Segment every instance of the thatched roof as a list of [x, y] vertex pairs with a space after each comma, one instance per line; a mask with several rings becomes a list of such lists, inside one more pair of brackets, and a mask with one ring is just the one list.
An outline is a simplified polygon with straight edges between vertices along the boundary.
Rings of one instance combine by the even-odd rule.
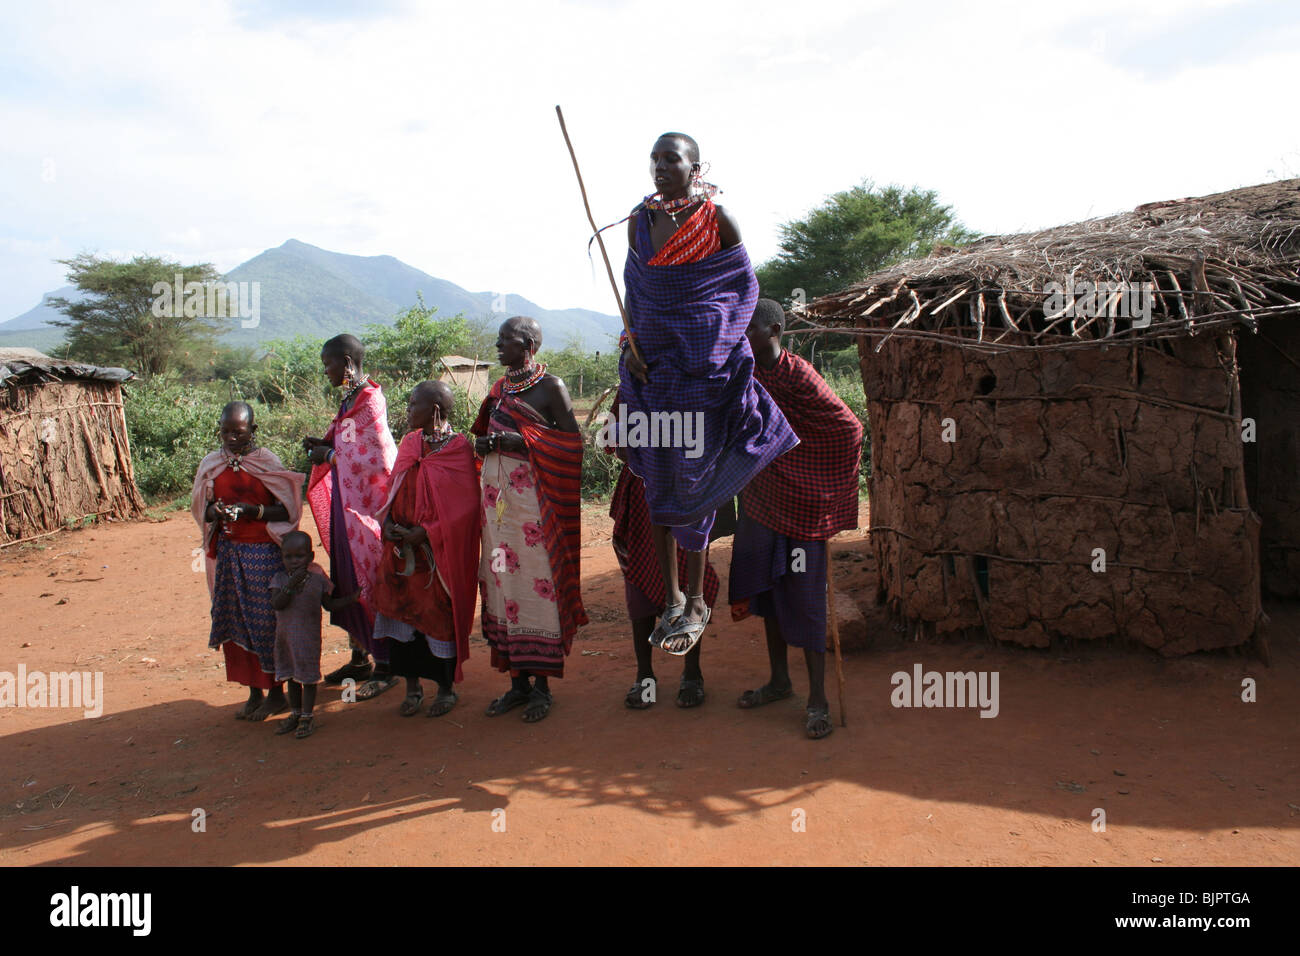
[[[1082, 346], [1133, 335], [1158, 338], [1187, 335], [1242, 322], [1250, 327], [1261, 316], [1300, 314], [1300, 178], [1206, 196], [1146, 204], [1128, 212], [1031, 233], [983, 238], [961, 249], [939, 248], [933, 255], [896, 264], [843, 291], [816, 299], [805, 312], [814, 325], [851, 325], [876, 340], [895, 335], [929, 337], [939, 333], [949, 343], [972, 347]], [[1082, 282], [1152, 283], [1151, 325], [1135, 329], [1128, 317], [1114, 315], [1117, 297], [1102, 316], [1067, 314], [1046, 306], [1050, 282], [1070, 290]]]

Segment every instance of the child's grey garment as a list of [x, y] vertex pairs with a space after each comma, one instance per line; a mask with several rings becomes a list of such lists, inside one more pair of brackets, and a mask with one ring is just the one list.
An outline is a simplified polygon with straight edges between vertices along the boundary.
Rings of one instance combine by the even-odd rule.
[[[333, 583], [319, 566], [313, 564], [300, 590], [291, 596], [290, 604], [285, 609], [276, 611], [275, 675], [277, 681], [293, 680], [301, 684], [319, 684], [322, 680], [320, 665], [322, 646], [322, 596], [333, 592]], [[284, 589], [289, 584], [289, 573], [280, 571], [272, 579], [271, 588]]]

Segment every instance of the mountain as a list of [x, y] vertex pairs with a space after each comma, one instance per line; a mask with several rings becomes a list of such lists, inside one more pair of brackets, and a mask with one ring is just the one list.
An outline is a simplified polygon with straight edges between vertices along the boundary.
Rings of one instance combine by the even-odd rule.
[[[582, 309], [548, 310], [515, 293], [506, 295], [503, 302], [495, 302], [493, 292], [472, 293], [451, 282], [430, 275], [389, 255], [366, 257], [333, 252], [293, 239], [247, 260], [225, 275], [226, 282], [259, 282], [259, 323], [247, 330], [237, 318], [229, 319], [230, 329], [222, 335], [222, 341], [243, 346], [301, 335], [323, 339], [347, 330], [356, 332], [368, 323], [391, 324], [398, 313], [417, 303], [417, 293], [444, 318], [461, 312], [470, 318], [524, 314], [536, 318], [543, 328], [548, 346], [563, 347], [571, 338], [579, 338], [587, 349], [604, 349], [622, 328], [619, 317]], [[50, 296], [75, 296], [74, 286], [44, 295], [41, 304], [16, 318], [0, 324], [0, 345], [25, 345], [48, 349], [61, 338], [62, 331], [48, 326], [48, 320], [61, 314], [47, 305]]]
[[76, 302], [81, 296], [75, 286], [70, 285], [45, 294], [39, 304], [16, 318], [0, 323], [0, 348], [17, 347], [30, 347], [49, 354], [62, 342], [64, 333], [62, 329], [50, 325], [50, 320], [63, 317], [62, 313], [48, 304], [50, 297], [64, 297]]
[[45, 294], [39, 304], [16, 318], [0, 323], [0, 331], [7, 332], [18, 330], [25, 330], [47, 328], [51, 319], [64, 318], [63, 314], [48, 304], [51, 297], [64, 297], [75, 303], [82, 297], [76, 286], [69, 285]]

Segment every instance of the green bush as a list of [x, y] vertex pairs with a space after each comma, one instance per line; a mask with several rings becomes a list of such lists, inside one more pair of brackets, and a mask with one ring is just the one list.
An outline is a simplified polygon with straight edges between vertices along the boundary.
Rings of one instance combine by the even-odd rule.
[[250, 395], [232, 394], [232, 383], [216, 382], [189, 385], [173, 374], [163, 374], [146, 381], [131, 381], [124, 388], [127, 425], [138, 488], [151, 503], [188, 494], [201, 459], [219, 446], [217, 425], [223, 405], [234, 399], [247, 400], [253, 407], [258, 427], [257, 442], [271, 449], [291, 470], [306, 471], [308, 463], [299, 443], [304, 434], [321, 435], [334, 415], [327, 405], [295, 400], [270, 406]]
[[616, 341], [611, 341], [609, 346], [599, 351], [585, 352], [579, 344], [572, 343], [559, 350], [544, 349], [537, 359], [547, 364], [549, 373], [555, 375], [563, 380], [572, 398], [576, 401], [590, 400], [619, 380], [619, 352]]
[[176, 374], [163, 374], [148, 380], [133, 381], [124, 386], [124, 405], [137, 485], [149, 501], [171, 498], [189, 491], [200, 459], [217, 446], [217, 421], [223, 401], [219, 387], [198, 387], [182, 383]]

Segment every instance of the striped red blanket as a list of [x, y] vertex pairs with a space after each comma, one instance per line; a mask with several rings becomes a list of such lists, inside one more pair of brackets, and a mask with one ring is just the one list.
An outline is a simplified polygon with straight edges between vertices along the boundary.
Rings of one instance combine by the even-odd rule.
[[527, 444], [529, 460], [537, 477], [543, 534], [556, 585], [557, 600], [564, 650], [567, 655], [577, 628], [589, 623], [580, 592], [580, 499], [582, 459], [584, 446], [581, 434], [566, 432], [538, 424], [534, 411], [518, 398], [504, 392], [504, 376], [495, 383], [483, 401], [471, 432], [477, 436], [487, 435], [492, 429], [493, 414], [514, 425]]
[[784, 349], [776, 365], [769, 370], [755, 364], [755, 377], [775, 401], [799, 439], [799, 444], [763, 469], [740, 494], [744, 514], [779, 533], [800, 540], [826, 540], [839, 531], [857, 527], [859, 466], [863, 433], [862, 423], [806, 360]]

